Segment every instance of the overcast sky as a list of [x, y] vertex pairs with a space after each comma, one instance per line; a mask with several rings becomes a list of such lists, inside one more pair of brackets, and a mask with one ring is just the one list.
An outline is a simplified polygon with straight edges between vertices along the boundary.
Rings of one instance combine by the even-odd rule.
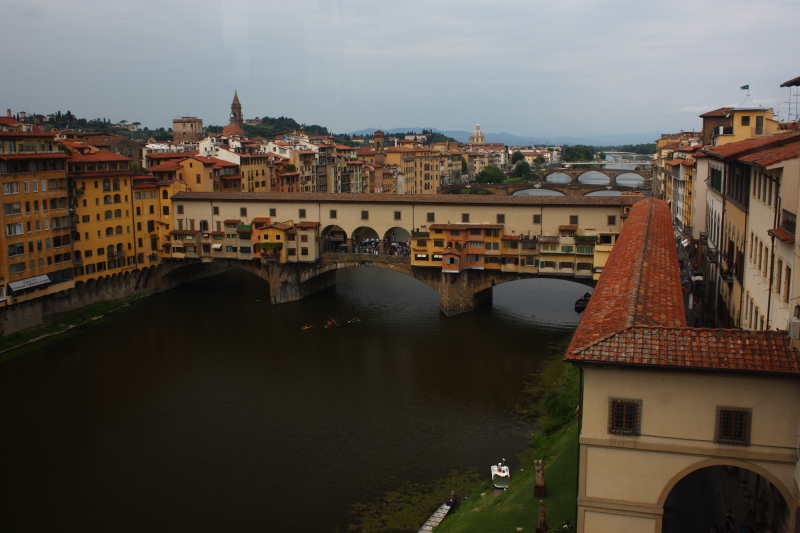
[[584, 135], [667, 132], [701, 127], [698, 113], [743, 101], [745, 93], [738, 88], [749, 83], [753, 100], [786, 115], [789, 90], [778, 85], [800, 75], [800, 31], [800, 0], [659, 1], [474, 1], [470, 0], [334, 1], [199, 0], [179, 1], [0, 0], [3, 28], [0, 32], [0, 108], [45, 113], [70, 110], [79, 117], [137, 121], [150, 127], [170, 127], [173, 118], [183, 115], [202, 117], [204, 124], [226, 125], [234, 89], [238, 89], [245, 117], [289, 116], [303, 123], [324, 125], [336, 133], [368, 128], [431, 127], [471, 131], [478, 122], [484, 131], [537, 136]]

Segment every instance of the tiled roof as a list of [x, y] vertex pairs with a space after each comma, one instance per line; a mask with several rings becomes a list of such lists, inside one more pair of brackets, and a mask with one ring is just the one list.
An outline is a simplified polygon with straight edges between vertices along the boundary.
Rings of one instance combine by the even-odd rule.
[[314, 228], [319, 226], [320, 224], [319, 222], [309, 221], [304, 221], [296, 224], [295, 223], [295, 227], [302, 228]]
[[800, 359], [797, 351], [791, 350], [785, 332], [730, 330], [686, 327], [682, 293], [669, 208], [665, 202], [651, 198], [632, 206], [629, 218], [616, 243], [564, 359], [576, 363], [619, 364], [629, 366], [777, 373], [800, 373]]
[[627, 364], [665, 366], [684, 368], [720, 369], [759, 372], [788, 373], [800, 373], [800, 363], [797, 352], [790, 349], [787, 334], [779, 331], [755, 331], [700, 328], [681, 328], [632, 326], [577, 351], [574, 359], [600, 361], [611, 363], [622, 362]]
[[269, 227], [281, 230], [288, 230], [292, 228], [292, 225], [283, 223], [279, 223], [278, 222], [271, 224]]
[[146, 168], [147, 171], [154, 172], [173, 172], [178, 170], [182, 170], [183, 167], [178, 163], [172, 162], [168, 162], [157, 165], [151, 166]]
[[23, 124], [22, 122], [12, 117], [2, 116], [0, 116], [0, 124], [11, 125], [19, 125]]
[[784, 230], [780, 228], [775, 228], [773, 229], [769, 229], [768, 232], [771, 235], [777, 238], [783, 242], [794, 242], [795, 238], [793, 235]]
[[573, 231], [577, 231], [578, 227], [577, 225], [560, 225], [559, 228], [559, 230]]
[[757, 164], [764, 167], [789, 159], [800, 157], [800, 142], [786, 146], [778, 147], [756, 152], [739, 158], [740, 161]]
[[780, 87], [800, 86], [800, 76], [795, 78], [787, 81], [781, 84]]
[[238, 175], [225, 175], [221, 176], [221, 179], [224, 180], [241, 180], [242, 178], [242, 176], [237, 174]]
[[709, 156], [715, 156], [725, 158], [745, 155], [761, 148], [773, 147], [792, 142], [800, 141], [800, 132], [789, 132], [761, 138], [753, 139], [748, 139], [719, 146], [709, 148], [707, 152]]
[[292, 202], [320, 202], [365, 203], [449, 204], [468, 205], [530, 205], [537, 206], [548, 205], [571, 206], [629, 206], [643, 200], [644, 196], [515, 196], [439, 194], [435, 195], [410, 195], [355, 193], [257, 193], [237, 192], [233, 193], [209, 192], [178, 192], [176, 198], [189, 200], [240, 201], [264, 202], [269, 201]]
[[724, 117], [734, 108], [730, 107], [724, 107], [699, 115], [701, 118], [710, 117]]
[[116, 142], [123, 140], [129, 140], [127, 137], [114, 135], [106, 135], [102, 136], [92, 136], [86, 137], [81, 141], [91, 146], [99, 147], [100, 146], [108, 146]]
[[229, 220], [224, 220], [223, 223], [228, 224], [236, 224], [238, 225], [241, 221], [238, 219], [227, 219]]
[[269, 224], [271, 221], [270, 217], [256, 217], [251, 220], [251, 223], [255, 224], [256, 223], [264, 223]]
[[70, 163], [84, 163], [116, 161], [121, 162], [131, 161], [132, 159], [106, 151], [97, 151], [99, 152], [85, 154], [73, 153], [70, 157]]
[[54, 139], [56, 134], [50, 132], [46, 132], [39, 130], [24, 132], [0, 131], [0, 138], [7, 138], [26, 137]]
[[511, 241], [512, 240], [517, 241], [521, 240], [521, 235], [503, 235], [501, 239], [502, 240], [507, 240]]

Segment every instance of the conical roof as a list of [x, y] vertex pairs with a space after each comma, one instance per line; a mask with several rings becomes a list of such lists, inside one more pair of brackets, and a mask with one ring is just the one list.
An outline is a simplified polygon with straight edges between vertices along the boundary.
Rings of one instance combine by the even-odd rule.
[[238, 93], [235, 89], [235, 92], [233, 100], [233, 104], [240, 104], [240, 102], [238, 97]]

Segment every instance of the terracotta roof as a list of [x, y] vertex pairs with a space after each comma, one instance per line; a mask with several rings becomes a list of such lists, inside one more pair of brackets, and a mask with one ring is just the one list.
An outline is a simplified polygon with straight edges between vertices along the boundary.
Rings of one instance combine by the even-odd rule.
[[166, 153], [161, 153], [147, 154], [146, 157], [153, 159], [179, 159], [194, 156], [200, 152], [196, 150], [184, 152]]
[[114, 135], [104, 135], [102, 136], [91, 136], [83, 138], [82, 142], [91, 146], [99, 147], [100, 146], [108, 146], [118, 141], [123, 140], [129, 140], [127, 137]]
[[781, 84], [780, 87], [800, 86], [800, 76], [795, 78], [787, 81]]
[[560, 232], [562, 230], [573, 231], [577, 231], [578, 227], [577, 225], [560, 225], [559, 228]]
[[71, 154], [70, 158], [70, 162], [75, 163], [81, 163], [85, 162], [89, 163], [94, 162], [105, 162], [112, 161], [123, 162], [130, 161], [132, 159], [106, 151], [97, 151], [99, 152], [85, 154], [75, 153]]
[[764, 167], [789, 159], [800, 157], [800, 142], [793, 144], [769, 149], [753, 153], [739, 158], [740, 161], [757, 164]]
[[221, 179], [224, 180], [241, 180], [242, 178], [242, 176], [237, 174], [238, 175], [225, 175], [221, 176]]
[[0, 138], [30, 137], [39, 138], [55, 139], [55, 134], [51, 132], [46, 132], [39, 130], [34, 131], [25, 132], [5, 131], [0, 131]]
[[791, 234], [784, 230], [780, 228], [775, 228], [773, 229], [769, 229], [768, 232], [771, 235], [777, 238], [783, 242], [795, 242], [795, 237]]
[[23, 124], [22, 122], [12, 117], [2, 116], [0, 116], [0, 124], [13, 125], [19, 125]]
[[723, 158], [733, 157], [745, 155], [762, 148], [777, 146], [797, 141], [800, 141], [800, 132], [788, 132], [761, 138], [753, 139], [748, 139], [719, 146], [712, 147], [707, 150], [708, 155]]
[[256, 217], [251, 220], [251, 223], [259, 223], [263, 222], [269, 224], [271, 221], [270, 217]]
[[223, 223], [228, 224], [239, 224], [242, 222], [238, 219], [227, 219], [229, 220], [224, 220]]
[[665, 202], [650, 198], [633, 206], [628, 221], [621, 232], [564, 359], [576, 363], [620, 364], [647, 367], [667, 367], [687, 369], [781, 373], [800, 373], [800, 360], [796, 351], [791, 350], [785, 332], [730, 330], [686, 327], [682, 293], [669, 208]]
[[151, 166], [146, 168], [147, 171], [154, 172], [173, 172], [178, 170], [182, 170], [183, 168], [180, 164], [173, 162], [168, 162], [157, 165]]
[[730, 107], [724, 107], [702, 114], [698, 116], [702, 118], [709, 117], [724, 117], [734, 108]]
[[356, 193], [291, 193], [203, 192], [177, 192], [176, 198], [189, 200], [244, 201], [316, 202], [414, 204], [425, 204], [492, 205], [531, 205], [535, 206], [548, 205], [573, 206], [629, 206], [644, 200], [644, 196], [513, 196], [443, 194], [427, 195], [411, 195]]
[[517, 241], [521, 240], [522, 235], [503, 235], [501, 238], [501, 240], [512, 240]]
[[280, 223], [277, 222], [272, 224], [269, 227], [281, 230], [289, 230], [293, 227], [290, 224]]
[[225, 233], [221, 231], [213, 231], [209, 233], [212, 235], [225, 235]]
[[504, 225], [492, 224], [433, 224], [429, 226], [429, 229], [442, 229], [455, 230], [478, 229], [502, 229]]
[[321, 224], [318, 222], [308, 221], [304, 221], [296, 224], [295, 223], [295, 227], [300, 228], [314, 228], [319, 226]]

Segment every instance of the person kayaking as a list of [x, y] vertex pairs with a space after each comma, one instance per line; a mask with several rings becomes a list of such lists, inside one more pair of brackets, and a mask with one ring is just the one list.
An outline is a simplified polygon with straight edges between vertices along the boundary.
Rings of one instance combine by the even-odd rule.
[[360, 319], [358, 318], [353, 318], [349, 320], [348, 323], [356, 323], [360, 322]]

